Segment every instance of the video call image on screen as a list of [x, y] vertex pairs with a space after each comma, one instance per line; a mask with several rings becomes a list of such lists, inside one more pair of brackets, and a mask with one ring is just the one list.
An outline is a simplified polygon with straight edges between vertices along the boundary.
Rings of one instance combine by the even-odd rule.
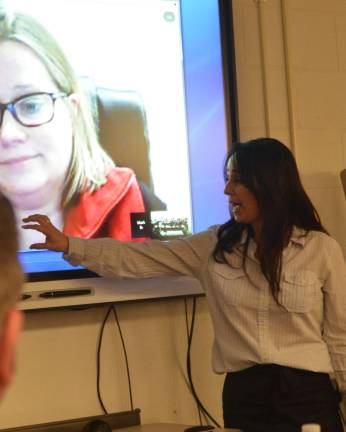
[[[196, 4], [201, 2], [162, 0], [29, 0], [11, 0], [11, 6], [33, 16], [53, 35], [69, 60], [91, 102], [91, 106], [98, 114], [98, 135], [100, 144], [115, 164], [107, 181], [99, 190], [82, 193], [62, 215], [60, 228], [69, 234], [84, 237], [111, 237], [132, 241], [141, 241], [147, 238], [167, 239], [197, 232], [215, 223], [222, 223], [228, 218], [227, 201], [223, 197], [222, 163], [226, 152], [226, 134], [218, 3], [216, 0], [204, 0], [198, 9]], [[70, 265], [63, 261], [61, 255], [45, 251], [29, 251], [28, 242], [22, 241], [20, 258], [26, 272], [31, 273], [71, 269]], [[31, 233], [30, 243], [42, 241], [43, 236], [38, 233]], [[104, 215], [97, 228], [89, 229], [101, 211]], [[130, 237], [120, 235], [128, 228]], [[134, 172], [136, 180], [130, 175]]]

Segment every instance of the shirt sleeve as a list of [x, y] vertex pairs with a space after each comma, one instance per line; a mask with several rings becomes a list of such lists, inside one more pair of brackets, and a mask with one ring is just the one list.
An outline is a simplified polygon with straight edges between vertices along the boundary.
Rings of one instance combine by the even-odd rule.
[[346, 266], [342, 251], [338, 243], [331, 238], [326, 251], [327, 254], [328, 270], [324, 286], [324, 312], [323, 335], [328, 347], [338, 387], [345, 400], [346, 397]]
[[63, 257], [73, 265], [82, 265], [104, 277], [141, 278], [153, 277], [161, 275], [184, 275], [199, 278], [205, 267], [216, 243], [216, 233], [214, 228], [185, 238], [168, 241], [152, 240], [137, 243], [123, 242], [108, 238], [96, 239], [83, 239], [69, 236], [69, 251]]

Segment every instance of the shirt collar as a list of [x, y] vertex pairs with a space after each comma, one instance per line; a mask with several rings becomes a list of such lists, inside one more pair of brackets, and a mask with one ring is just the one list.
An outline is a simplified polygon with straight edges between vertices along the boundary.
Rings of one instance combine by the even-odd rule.
[[248, 233], [247, 229], [244, 229], [242, 232], [241, 237], [239, 243], [239, 245], [244, 245], [246, 242], [246, 238], [247, 240]]
[[292, 232], [290, 240], [290, 242], [301, 245], [303, 248], [306, 242], [307, 231], [301, 228], [294, 226]]

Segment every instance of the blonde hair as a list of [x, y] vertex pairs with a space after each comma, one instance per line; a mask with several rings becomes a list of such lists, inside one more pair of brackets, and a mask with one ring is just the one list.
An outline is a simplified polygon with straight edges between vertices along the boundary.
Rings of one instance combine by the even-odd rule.
[[97, 105], [89, 99], [93, 96], [84, 91], [73, 69], [60, 46], [51, 34], [35, 19], [26, 13], [12, 10], [0, 0], [0, 42], [13, 41], [23, 44], [31, 49], [42, 62], [59, 90], [69, 95], [75, 93], [78, 97], [78, 109], [73, 111], [70, 105], [73, 127], [73, 144], [71, 160], [63, 191], [62, 208], [66, 207], [79, 193], [86, 189], [91, 191], [95, 190], [105, 183], [107, 174], [114, 163], [100, 145], [97, 133]]
[[24, 276], [17, 258], [18, 245], [16, 223], [13, 209], [9, 200], [0, 194], [0, 260], [1, 264], [0, 273], [0, 326], [1, 326], [8, 311], [19, 299], [24, 280]]

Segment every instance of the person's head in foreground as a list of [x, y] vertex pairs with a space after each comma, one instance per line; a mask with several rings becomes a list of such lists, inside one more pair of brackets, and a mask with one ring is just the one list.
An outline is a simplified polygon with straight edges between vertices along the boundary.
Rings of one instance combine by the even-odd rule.
[[0, 193], [0, 299], [0, 399], [4, 394], [13, 377], [15, 362], [15, 351], [17, 339], [22, 323], [22, 313], [17, 309], [16, 304], [19, 300], [20, 295], [23, 282], [23, 274], [17, 258], [17, 252], [18, 248], [16, 224], [13, 210], [9, 200]]
[[[27, 14], [10, 10], [11, 2], [6, 3], [0, 0], [0, 189], [10, 200], [13, 205], [18, 221], [26, 214], [32, 212], [48, 213], [60, 229], [64, 224], [64, 214], [81, 192], [86, 189], [93, 191], [105, 183], [108, 170], [115, 165], [101, 147], [98, 141], [92, 109], [75, 73], [62, 50], [50, 33], [38, 22]], [[32, 239], [21, 239], [21, 247], [27, 248]]]
[[303, 187], [295, 160], [290, 150], [278, 140], [270, 138], [258, 138], [247, 142], [234, 144], [225, 164], [225, 194], [229, 196], [231, 212], [231, 219], [220, 227], [218, 236], [219, 240], [213, 256], [219, 261], [225, 262], [226, 258], [224, 253], [232, 250], [238, 243], [244, 243], [244, 266], [247, 248], [252, 238], [257, 244], [257, 254], [263, 273], [269, 281], [274, 297], [279, 290], [282, 262], [282, 252], [287, 245], [295, 227], [308, 231], [312, 230], [326, 232], [321, 223], [317, 212]]

